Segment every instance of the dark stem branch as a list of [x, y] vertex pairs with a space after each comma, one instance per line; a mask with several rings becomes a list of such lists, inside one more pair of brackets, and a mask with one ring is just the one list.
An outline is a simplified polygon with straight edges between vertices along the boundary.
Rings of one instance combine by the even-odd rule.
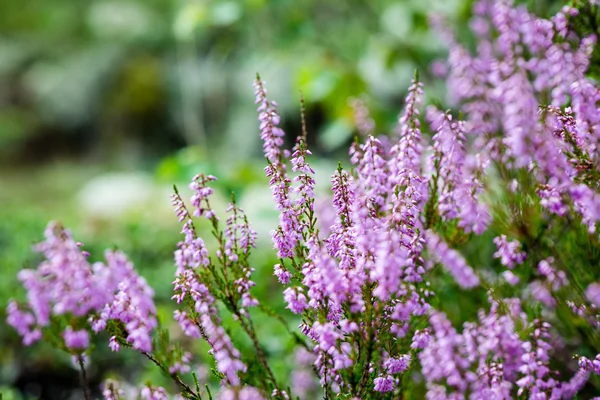
[[92, 400], [88, 382], [87, 376], [82, 355], [78, 355], [77, 358], [78, 364], [80, 368], [80, 379], [83, 392], [85, 400]]
[[244, 318], [239, 312], [235, 312], [241, 323], [242, 328], [244, 329], [250, 338], [256, 350], [257, 356], [260, 362], [263, 366], [267, 374], [269, 379], [272, 383], [277, 391], [278, 395], [281, 396], [281, 391], [278, 386], [276, 379], [269, 365], [267, 357], [265, 352], [263, 348], [259, 342], [255, 332], [254, 327], [251, 320], [244, 320]]
[[198, 394], [197, 394], [184, 382], [181, 379], [176, 373], [171, 373], [155, 358], [149, 352], [140, 352], [160, 368], [164, 373], [171, 377], [183, 393], [185, 393], [195, 398], [199, 398]]

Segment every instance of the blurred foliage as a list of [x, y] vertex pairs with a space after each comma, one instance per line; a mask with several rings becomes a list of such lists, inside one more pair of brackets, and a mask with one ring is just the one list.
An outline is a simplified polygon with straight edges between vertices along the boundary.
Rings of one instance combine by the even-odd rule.
[[280, 99], [284, 114], [292, 115], [290, 124], [298, 124], [297, 88], [303, 90], [316, 136], [324, 136], [319, 145], [325, 153], [339, 149], [352, 135], [351, 112], [347, 99], [365, 92], [377, 98], [388, 123], [394, 120], [407, 83], [415, 66], [425, 71], [431, 60], [443, 54], [441, 41], [428, 27], [426, 13], [434, 11], [454, 18], [468, 13], [469, 4], [458, 1], [343, 1], [321, 2], [314, 0], [300, 2], [252, 0], [240, 1], [98, 1], [89, 3], [65, 0], [50, 3], [39, 0], [28, 0], [24, 3], [2, 2], [0, 9], [0, 153], [8, 161], [35, 161], [52, 155], [89, 156], [95, 159], [129, 165], [162, 155], [185, 145], [199, 145], [213, 149], [216, 157], [233, 152], [243, 158], [259, 154], [260, 146], [255, 136], [249, 134], [254, 124], [254, 112], [248, 105], [252, 95], [250, 83], [258, 70], [270, 83], [274, 98]]
[[[353, 134], [351, 109], [347, 98], [365, 93], [373, 100], [370, 105], [383, 131], [392, 125], [401, 106], [403, 95], [415, 67], [420, 70], [430, 98], [443, 99], [443, 84], [434, 82], [428, 68], [433, 60], [444, 56], [443, 37], [429, 28], [428, 15], [441, 14], [462, 33], [466, 30], [472, 0], [394, 0], [360, 1], [224, 0], [78, 1], [74, 0], [2, 2], [0, 6], [0, 157], [7, 162], [37, 162], [57, 156], [68, 156], [127, 166], [152, 163], [156, 158], [189, 144], [212, 149], [207, 156], [217, 160], [232, 154], [245, 158], [261, 154], [254, 128], [255, 114], [249, 105], [253, 94], [250, 85], [255, 73], [259, 71], [272, 87], [272, 97], [279, 100], [291, 135], [299, 129], [298, 89], [306, 97], [313, 148], [325, 154], [345, 149]], [[560, 2], [549, 0], [526, 1], [540, 15], [555, 11]]]

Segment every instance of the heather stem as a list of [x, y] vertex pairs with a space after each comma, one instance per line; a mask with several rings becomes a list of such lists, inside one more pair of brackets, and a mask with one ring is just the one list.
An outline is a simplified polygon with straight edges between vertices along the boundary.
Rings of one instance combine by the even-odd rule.
[[256, 351], [259, 359], [266, 371], [270, 381], [271, 381], [278, 394], [281, 394], [281, 390], [279, 388], [275, 377], [269, 365], [266, 354], [263, 348], [259, 342], [252, 321], [249, 319], [246, 321], [242, 315], [236, 310], [236, 314], [239, 319], [242, 326], [252, 341]]
[[150, 353], [142, 351], [141, 353], [160, 368], [163, 372], [172, 378], [182, 392], [186, 394], [192, 398], [199, 399], [199, 395], [197, 394], [184, 382], [181, 379], [176, 373], [170, 373], [167, 368], [166, 368], [155, 358]]
[[85, 400], [92, 400], [91, 396], [88, 382], [87, 378], [87, 374], [85, 368], [83, 358], [80, 354], [77, 357], [78, 364], [80, 368], [80, 379], [83, 392]]
[[307, 138], [307, 126], [306, 122], [305, 105], [305, 101], [302, 92], [300, 92], [301, 115], [302, 130], [302, 134], [301, 138], [306, 144]]

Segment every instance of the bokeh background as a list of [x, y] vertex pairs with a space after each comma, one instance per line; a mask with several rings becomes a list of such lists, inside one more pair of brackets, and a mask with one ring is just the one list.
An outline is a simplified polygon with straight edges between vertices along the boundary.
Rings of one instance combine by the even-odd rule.
[[[300, 130], [300, 89], [305, 99], [309, 138], [320, 188], [326, 193], [328, 180], [338, 161], [347, 163], [347, 149], [356, 134], [350, 98], [359, 96], [370, 109], [379, 133], [392, 131], [415, 68], [419, 70], [429, 100], [446, 106], [444, 82], [431, 74], [436, 60], [445, 58], [444, 38], [429, 25], [428, 14], [441, 14], [467, 44], [471, 1], [451, 0], [230, 0], [19, 0], [0, 1], [0, 320], [5, 321], [5, 306], [10, 298], [25, 298], [16, 273], [40, 262], [31, 245], [40, 241], [47, 220], [61, 220], [99, 261], [105, 248], [122, 248], [155, 289], [161, 320], [166, 326], [172, 324], [170, 295], [173, 272], [172, 257], [180, 230], [168, 203], [173, 184], [183, 187], [197, 171], [217, 175], [222, 208], [233, 190], [261, 237], [255, 257], [258, 297], [280, 303], [281, 291], [271, 275], [274, 262], [267, 235], [275, 219], [265, 178], [252, 87], [257, 71], [268, 84], [270, 97], [278, 101], [290, 145]], [[49, 398], [56, 399], [80, 398], [76, 371], [68, 358], [41, 344], [25, 349], [13, 330], [0, 321], [0, 390], [5, 399]], [[133, 383], [148, 380], [160, 385], [163, 379], [132, 352], [111, 353], [102, 343], [94, 351], [90, 374], [93, 385], [112, 375]], [[287, 342], [281, 327], [265, 320], [262, 325], [271, 354], [281, 354], [277, 373], [284, 377], [288, 371]], [[550, 15], [564, 2], [539, 0], [524, 2], [539, 15]], [[482, 248], [484, 255], [494, 250]]]

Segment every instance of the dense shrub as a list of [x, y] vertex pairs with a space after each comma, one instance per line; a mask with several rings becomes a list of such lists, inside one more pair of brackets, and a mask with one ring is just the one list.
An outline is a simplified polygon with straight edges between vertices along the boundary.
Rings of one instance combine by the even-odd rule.
[[[285, 323], [285, 319], [253, 296], [251, 252], [257, 237], [244, 213], [233, 199], [222, 220], [211, 203], [213, 175], [197, 174], [190, 186], [193, 192], [188, 206], [176, 189], [172, 201], [184, 235], [175, 253], [174, 301], [179, 305], [173, 316], [186, 336], [208, 342], [214, 362], [213, 374], [221, 381], [219, 399], [313, 398], [320, 393], [326, 398], [531, 399], [567, 399], [590, 395], [599, 387], [600, 249], [596, 227], [600, 220], [599, 167], [600, 119], [597, 82], [586, 76], [595, 39], [572, 29], [570, 21], [577, 17], [578, 9], [566, 7], [550, 20], [539, 19], [507, 0], [476, 2], [471, 26], [478, 37], [473, 53], [463, 47], [441, 26], [451, 51], [446, 65], [449, 93], [462, 112], [458, 115], [429, 106], [422, 115], [423, 87], [415, 75], [394, 135], [377, 138], [365, 109], [358, 114], [357, 126], [366, 134], [350, 148], [352, 169], [338, 168], [331, 177], [331, 205], [316, 204], [314, 176], [304, 128], [291, 152], [283, 149], [284, 138], [276, 103], [268, 99], [265, 83], [257, 77], [254, 85], [269, 184], [280, 220], [271, 237], [280, 262], [273, 267], [288, 309], [302, 319], [297, 330], [291, 330], [298, 362], [289, 380], [279, 379], [252, 317], [256, 308]], [[108, 251], [105, 262], [93, 263], [67, 230], [54, 223], [46, 230], [46, 240], [36, 248], [46, 257], [36, 270], [24, 270], [19, 274], [28, 294], [27, 305], [8, 304], [8, 322], [18, 330], [27, 346], [42, 338], [73, 355], [80, 367], [86, 397], [85, 368], [92, 333], [108, 330], [113, 352], [127, 346], [140, 352], [172, 379], [183, 398], [211, 398], [210, 386], [202, 387], [190, 366], [192, 355], [158, 326], [152, 290], [120, 251]], [[467, 321], [459, 310], [452, 321], [446, 311], [464, 298], [482, 308]], [[166, 399], [166, 389], [146, 385], [139, 394], [144, 399]], [[242, 331], [254, 350], [252, 357], [243, 357], [236, 341]], [[131, 397], [111, 381], [104, 388], [105, 398]], [[208, 223], [217, 247], [208, 249], [198, 225]], [[493, 245], [493, 257], [472, 257]], [[235, 331], [226, 328], [225, 319], [234, 318]]]

